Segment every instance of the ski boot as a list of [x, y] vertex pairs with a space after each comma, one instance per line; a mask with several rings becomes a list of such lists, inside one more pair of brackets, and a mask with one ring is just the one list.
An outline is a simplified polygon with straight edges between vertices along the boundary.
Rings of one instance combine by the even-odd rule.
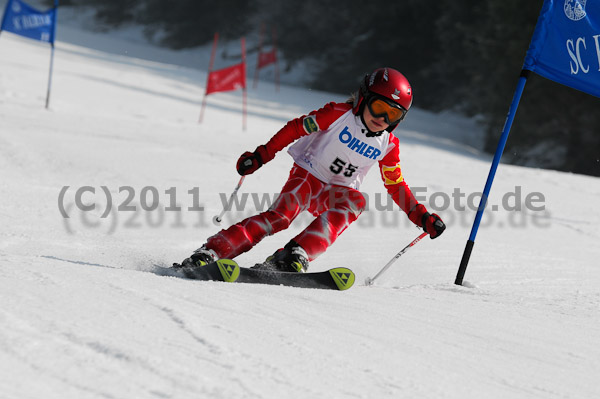
[[177, 268], [186, 267], [201, 267], [213, 262], [219, 259], [216, 253], [212, 250], [208, 249], [204, 246], [203, 246], [195, 251], [189, 258], [184, 259], [181, 264], [173, 264], [173, 267]]
[[280, 249], [266, 259], [264, 263], [253, 266], [253, 269], [278, 271], [283, 272], [292, 272], [305, 273], [309, 266], [308, 256], [305, 250], [294, 241], [292, 239], [284, 248]]

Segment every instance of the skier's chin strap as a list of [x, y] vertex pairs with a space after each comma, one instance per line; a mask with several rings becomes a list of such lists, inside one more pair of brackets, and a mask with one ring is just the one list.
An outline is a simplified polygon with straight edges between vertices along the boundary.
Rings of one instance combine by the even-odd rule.
[[376, 137], [382, 135], [385, 130], [385, 129], [381, 131], [375, 132], [373, 132], [368, 128], [363, 116], [363, 112], [360, 112], [360, 118], [362, 123], [367, 131], [366, 136], [367, 137]]

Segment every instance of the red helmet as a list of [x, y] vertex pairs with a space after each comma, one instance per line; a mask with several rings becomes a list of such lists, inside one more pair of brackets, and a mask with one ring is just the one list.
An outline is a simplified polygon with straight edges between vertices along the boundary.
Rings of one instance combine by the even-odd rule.
[[[412, 90], [410, 84], [404, 75], [392, 68], [378, 68], [370, 74], [366, 75], [360, 87], [360, 89], [353, 105], [353, 112], [357, 115], [362, 111], [364, 106], [374, 96], [382, 99], [389, 103], [394, 104], [402, 108], [406, 113], [412, 105]], [[389, 131], [393, 130], [399, 122], [398, 120], [395, 124], [390, 125]]]

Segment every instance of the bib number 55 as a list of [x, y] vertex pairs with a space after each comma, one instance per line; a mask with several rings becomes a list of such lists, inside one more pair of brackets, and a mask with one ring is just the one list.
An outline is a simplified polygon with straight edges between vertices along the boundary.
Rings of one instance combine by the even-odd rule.
[[335, 174], [339, 174], [343, 172], [343, 176], [350, 177], [357, 171], [358, 166], [353, 165], [344, 161], [337, 157], [330, 166], [330, 170]]

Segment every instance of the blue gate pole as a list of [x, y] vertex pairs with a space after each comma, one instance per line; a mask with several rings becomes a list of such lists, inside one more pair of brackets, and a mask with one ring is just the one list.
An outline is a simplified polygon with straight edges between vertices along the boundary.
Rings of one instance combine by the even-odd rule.
[[467, 242], [455, 281], [455, 285], [462, 285], [463, 280], [467, 267], [473, 248], [478, 230], [496, 172], [506, 144], [522, 94], [530, 71], [523, 69], [520, 76], [500, 139], [496, 149], [495, 155], [491, 166], [485, 186], [476, 215], [469, 239]]
[[51, 53], [50, 62], [49, 73], [46, 98], [45, 107], [47, 110], [49, 107], [50, 97], [51, 91], [51, 87], [53, 71], [54, 52], [55, 48], [54, 43], [51, 43]]
[[57, 20], [58, 6], [59, 0], [55, 0], [54, 2], [53, 25], [51, 35], [51, 42], [50, 40], [51, 48], [51, 54], [50, 59], [49, 74], [45, 107], [47, 110], [49, 107], [50, 97], [51, 91], [51, 87], [53, 71], [54, 57], [55, 47], [54, 43], [55, 41]]

